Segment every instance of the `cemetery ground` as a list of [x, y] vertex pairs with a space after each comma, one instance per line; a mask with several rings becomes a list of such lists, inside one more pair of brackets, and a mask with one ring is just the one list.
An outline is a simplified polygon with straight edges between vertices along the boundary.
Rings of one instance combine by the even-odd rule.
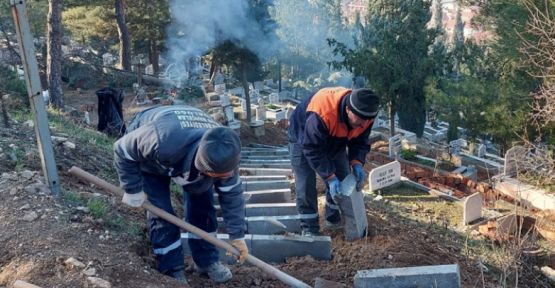
[[[127, 208], [120, 201], [95, 187], [76, 180], [66, 172], [74, 164], [112, 183], [118, 183], [112, 164], [111, 139], [90, 129], [85, 129], [80, 122], [65, 115], [50, 113], [52, 135], [67, 138], [59, 140], [54, 146], [63, 192], [58, 198], [52, 196], [43, 182], [33, 128], [24, 122], [31, 118], [27, 112], [12, 113], [12, 128], [0, 127], [0, 244], [0, 287], [10, 287], [15, 280], [20, 279], [44, 287], [181, 287], [175, 281], [156, 272], [154, 258], [150, 251], [147, 238], [144, 212]], [[461, 226], [462, 206], [411, 188], [401, 186], [387, 189], [366, 199], [367, 216], [370, 227], [368, 236], [353, 242], [344, 241], [343, 232], [323, 230], [324, 234], [332, 236], [332, 261], [318, 261], [308, 257], [291, 258], [275, 267], [313, 286], [316, 276], [351, 287], [357, 270], [448, 264], [458, 263], [461, 273], [463, 287], [514, 287], [517, 282], [519, 287], [552, 287], [549, 281], [535, 268], [545, 265], [553, 266], [555, 260], [548, 251], [553, 251], [547, 242], [533, 242], [529, 248], [520, 237], [501, 244], [467, 230]], [[190, 264], [185, 271], [191, 287], [283, 287], [282, 283], [263, 274], [258, 268], [246, 265], [231, 267], [234, 277], [228, 284], [216, 285], [195, 273]], [[268, 124], [271, 137], [259, 139], [242, 131], [242, 143], [285, 144], [285, 129]], [[321, 195], [319, 201], [321, 211], [325, 202]], [[542, 248], [542, 254], [528, 253]], [[518, 209], [510, 204], [504, 209]], [[369, 163], [365, 168], [369, 171], [373, 166]], [[179, 197], [175, 197], [175, 205], [179, 205]], [[320, 196], [324, 186], [319, 185]]]

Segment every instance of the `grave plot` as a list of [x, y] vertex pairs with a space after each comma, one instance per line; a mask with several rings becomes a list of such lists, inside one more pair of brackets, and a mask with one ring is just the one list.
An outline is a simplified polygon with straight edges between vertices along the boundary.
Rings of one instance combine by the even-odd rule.
[[[327, 236], [319, 236], [309, 237], [300, 235], [300, 219], [290, 190], [292, 171], [287, 148], [282, 146], [251, 145], [242, 149], [242, 159], [240, 165], [240, 170], [246, 205], [246, 218], [247, 234], [245, 238], [250, 251], [253, 255], [264, 261], [271, 262], [284, 262], [288, 257], [301, 256], [310, 256], [318, 260], [331, 260], [331, 238]], [[190, 253], [187, 240], [196, 236], [189, 233], [182, 233], [182, 240], [186, 253]], [[219, 205], [217, 205], [218, 213], [219, 230], [225, 233], [224, 224]], [[227, 263], [234, 263], [236, 259], [226, 256], [224, 251], [220, 251], [221, 260]], [[228, 234], [217, 234], [218, 239], [228, 240]]]

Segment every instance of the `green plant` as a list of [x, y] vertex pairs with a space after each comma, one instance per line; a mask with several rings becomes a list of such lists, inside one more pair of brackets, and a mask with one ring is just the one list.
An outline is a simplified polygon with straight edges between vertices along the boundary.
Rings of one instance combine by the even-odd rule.
[[114, 232], [119, 232], [130, 235], [134, 236], [138, 236], [142, 234], [142, 229], [141, 225], [137, 223], [131, 222], [122, 217], [118, 215], [116, 215], [107, 219], [106, 218], [106, 223], [110, 228], [114, 230]]
[[401, 152], [401, 157], [404, 159], [409, 160], [413, 160], [417, 159], [416, 156], [417, 154], [416, 150], [408, 149], [402, 149]]
[[185, 87], [179, 91], [178, 98], [185, 101], [190, 100], [197, 98], [201, 98], [204, 97], [204, 93], [202, 89], [198, 86], [191, 85]]
[[270, 103], [271, 104], [267, 104], [266, 107], [269, 109], [275, 110], [279, 108], [279, 107], [275, 105]]
[[89, 209], [91, 215], [96, 218], [104, 218], [108, 210], [108, 206], [105, 202], [104, 200], [97, 198], [93, 198], [88, 201], [87, 206]]
[[82, 199], [79, 194], [69, 191], [65, 192], [63, 192], [63, 196], [62, 196], [64, 200], [72, 204], [79, 205], [82, 201]]

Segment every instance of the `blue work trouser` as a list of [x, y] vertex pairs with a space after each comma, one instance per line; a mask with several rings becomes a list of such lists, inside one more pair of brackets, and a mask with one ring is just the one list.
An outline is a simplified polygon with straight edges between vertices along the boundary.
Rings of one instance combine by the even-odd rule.
[[[292, 167], [295, 178], [295, 182], [296, 204], [298, 211], [301, 216], [301, 228], [306, 231], [315, 232], [319, 231], [317, 196], [316, 183], [316, 173], [310, 166], [302, 151], [302, 145], [295, 143], [289, 143], [289, 149]], [[329, 188], [326, 181], [326, 197], [325, 216], [327, 221], [334, 223], [338, 223], [341, 219], [338, 205], [334, 202], [329, 192]], [[335, 173], [339, 180], [343, 180], [349, 173], [349, 167], [346, 150], [339, 153], [332, 158], [336, 169]]]
[[[184, 260], [181, 240], [180, 229], [176, 226], [156, 216], [149, 212], [147, 214], [149, 229], [149, 236], [152, 244], [153, 252], [156, 256], [159, 271], [163, 273], [184, 268]], [[175, 215], [171, 202], [170, 185], [170, 177], [149, 174], [143, 172], [143, 188], [151, 204], [171, 214]]]
[[[189, 223], [203, 230], [216, 236], [217, 226], [216, 210], [214, 206], [214, 189], [210, 188], [208, 191], [200, 194], [189, 193], [183, 191], [186, 208], [186, 216]], [[193, 259], [196, 265], [201, 268], [205, 268], [218, 261], [219, 257], [219, 253], [216, 247], [212, 244], [193, 235], [190, 236], [193, 237], [188, 240], [189, 247], [190, 247]]]

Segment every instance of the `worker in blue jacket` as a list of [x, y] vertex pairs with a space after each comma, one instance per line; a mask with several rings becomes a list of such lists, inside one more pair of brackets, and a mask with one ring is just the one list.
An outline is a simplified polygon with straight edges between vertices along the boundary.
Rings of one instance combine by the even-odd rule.
[[[164, 106], [148, 109], [136, 115], [129, 125], [128, 133], [114, 144], [115, 167], [118, 173], [121, 186], [125, 191], [122, 201], [131, 207], [140, 207], [147, 199], [155, 206], [174, 215], [170, 195], [170, 180], [182, 186], [187, 221], [205, 231], [216, 235], [217, 226], [216, 211], [214, 207], [214, 190], [218, 195], [226, 228], [232, 243], [240, 252], [239, 262], [244, 261], [249, 254], [244, 239], [246, 228], [244, 217], [245, 209], [242, 186], [238, 171], [241, 145], [238, 135], [232, 130], [226, 127], [222, 127], [209, 116], [197, 108], [186, 106]], [[183, 271], [184, 261], [179, 227], [148, 213], [150, 239], [160, 272], [175, 278], [183, 283], [187, 282]], [[232, 276], [231, 271], [218, 261], [219, 255], [215, 246], [199, 238], [189, 240], [189, 246], [198, 272], [207, 274], [213, 281], [220, 283], [228, 281]]]
[[353, 90], [341, 87], [323, 88], [310, 97], [302, 101], [295, 109], [289, 120], [288, 136], [291, 160], [295, 180], [296, 202], [298, 211], [301, 216], [301, 226], [303, 235], [319, 235], [318, 209], [316, 183], [316, 173], [326, 182], [326, 227], [331, 228], [336, 228], [341, 226], [340, 210], [333, 198], [341, 193], [341, 182], [352, 170], [357, 180], [357, 188], [362, 190], [366, 176], [363, 167], [367, 154], [370, 150], [369, 136], [374, 120], [378, 113], [379, 99], [371, 90], [365, 88]]

